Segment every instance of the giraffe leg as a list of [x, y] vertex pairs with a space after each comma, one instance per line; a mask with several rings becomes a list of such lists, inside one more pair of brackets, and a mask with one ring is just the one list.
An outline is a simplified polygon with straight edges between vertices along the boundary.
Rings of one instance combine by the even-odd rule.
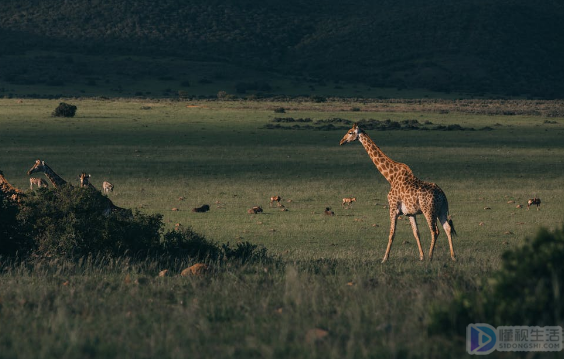
[[424, 255], [421, 244], [420, 239], [417, 222], [416, 221], [416, 217], [414, 216], [409, 216], [410, 223], [413, 231], [413, 233], [417, 243], [420, 255], [420, 261], [424, 260]]
[[397, 219], [399, 215], [399, 211], [395, 208], [390, 207], [390, 222], [391, 220], [389, 239], [385, 255], [382, 261], [382, 263], [383, 263], [388, 259], [392, 244], [395, 234], [395, 230]]
[[442, 214], [439, 218], [439, 220], [444, 229], [448, 239], [450, 248], [451, 260], [456, 261], [455, 253], [454, 253], [452, 236], [453, 232], [453, 228], [451, 225], [452, 221], [451, 223], [448, 219], [448, 217], [446, 214]]
[[425, 216], [427, 220], [431, 233], [431, 237], [432, 237], [430, 246], [429, 255], [429, 261], [432, 261], [432, 258], [433, 252], [439, 233], [438, 227], [436, 222], [436, 218], [431, 214], [426, 214]]

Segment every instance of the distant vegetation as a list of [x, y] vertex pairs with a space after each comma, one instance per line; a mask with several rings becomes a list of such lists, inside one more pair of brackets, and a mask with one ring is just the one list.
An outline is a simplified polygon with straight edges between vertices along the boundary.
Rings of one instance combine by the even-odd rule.
[[[78, 0], [71, 2], [56, 0], [25, 2], [9, 0], [0, 3], [0, 45], [3, 50], [0, 71], [0, 94], [3, 84], [35, 85], [42, 84], [55, 90], [80, 77], [86, 87], [111, 86], [118, 92], [122, 85], [113, 81], [117, 76], [133, 80], [148, 79], [175, 80], [185, 88], [192, 83], [175, 75], [158, 61], [164, 57], [210, 63], [217, 71], [217, 79], [226, 63], [251, 69], [307, 78], [324, 87], [330, 81], [338, 91], [341, 82], [363, 83], [369, 86], [402, 89], [420, 88], [443, 92], [463, 92], [478, 95], [529, 96], [544, 98], [564, 97], [564, 69], [559, 60], [564, 57], [564, 7], [560, 1], [531, 2], [523, 0], [486, 2], [479, 0], [447, 2], [436, 0], [422, 2], [414, 0], [380, 1], [357, 0], [352, 2], [312, 0], [305, 3], [300, 1], [192, 1], [186, 3], [175, 0], [126, 2], [117, 0], [103, 1]], [[271, 84], [236, 74], [226, 74], [233, 77], [234, 93], [270, 92]], [[148, 62], [138, 63], [135, 56], [149, 57]], [[139, 89], [138, 95], [146, 95], [147, 89]], [[178, 91], [163, 91], [171, 96]], [[37, 51], [51, 51], [47, 55]]]
[[74, 117], [76, 113], [77, 107], [73, 105], [72, 105], [62, 102], [57, 107], [53, 112], [52, 115], [54, 117]]
[[[339, 130], [344, 131], [348, 130], [354, 121], [340, 118], [334, 118], [314, 121], [310, 118], [299, 118], [295, 119], [291, 117], [275, 118], [271, 120], [272, 123], [267, 124], [262, 128], [269, 129], [296, 130], [307, 130], [328, 131]], [[356, 122], [365, 130], [376, 130], [380, 131], [399, 130], [428, 130], [455, 131], [476, 130], [473, 128], [466, 128], [458, 124], [431, 126], [433, 122], [427, 121], [422, 123], [415, 119], [408, 119], [399, 121], [395, 121], [388, 119], [384, 120], [368, 119], [363, 119]], [[492, 130], [492, 127], [485, 127], [481, 130]], [[281, 123], [292, 123], [292, 125], [281, 125]], [[299, 125], [296, 123], [308, 123], [305, 125]]]

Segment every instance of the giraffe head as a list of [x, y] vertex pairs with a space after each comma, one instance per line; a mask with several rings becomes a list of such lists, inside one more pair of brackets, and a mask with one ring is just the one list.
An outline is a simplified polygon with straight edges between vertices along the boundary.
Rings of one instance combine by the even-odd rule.
[[37, 172], [44, 172], [45, 170], [45, 161], [42, 161], [38, 159], [35, 163], [33, 167], [26, 173], [29, 175], [30, 175]]
[[84, 173], [86, 172], [82, 172], [79, 177], [80, 183], [82, 188], [83, 187], [87, 187], [89, 184], [89, 178], [92, 176], [89, 174]]
[[353, 126], [341, 140], [339, 145], [344, 145], [344, 144], [358, 140], [359, 136], [362, 132], [362, 130], [358, 127], [356, 123]]

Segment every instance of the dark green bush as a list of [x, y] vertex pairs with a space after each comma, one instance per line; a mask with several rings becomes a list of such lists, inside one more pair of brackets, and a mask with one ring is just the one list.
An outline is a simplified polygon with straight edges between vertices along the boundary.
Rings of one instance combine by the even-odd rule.
[[184, 258], [188, 257], [200, 260], [206, 260], [206, 259], [214, 261], [221, 259], [222, 255], [220, 247], [216, 244], [208, 240], [204, 237], [194, 232], [191, 227], [166, 232], [163, 237], [162, 248], [162, 252], [164, 256], [180, 258]]
[[542, 229], [534, 239], [526, 241], [525, 245], [520, 248], [504, 253], [502, 260], [502, 268], [493, 275], [487, 282], [482, 284], [483, 289], [472, 294], [467, 294], [461, 291], [457, 292], [453, 301], [448, 305], [433, 310], [429, 327], [430, 332], [436, 334], [456, 334], [464, 336], [466, 326], [471, 323], [488, 323], [494, 326], [507, 325], [542, 326], [564, 325], [564, 315], [562, 294], [564, 285], [564, 229], [552, 232]]
[[32, 242], [22, 232], [21, 226], [17, 220], [18, 208], [16, 204], [8, 198], [8, 197], [4, 192], [0, 191], [0, 255], [7, 256], [13, 256], [17, 254], [21, 256], [24, 256], [30, 252], [32, 248]]
[[22, 206], [18, 206], [11, 201], [1, 191], [0, 204], [0, 255], [13, 257], [17, 253], [22, 259], [27, 256], [65, 258], [73, 260], [92, 256], [105, 258], [128, 257], [142, 260], [149, 259], [165, 262], [188, 259], [202, 261], [236, 261], [242, 264], [253, 262], [272, 260], [265, 249], [247, 242], [239, 243], [233, 248], [228, 244], [220, 245], [193, 231], [190, 227], [163, 232], [164, 225], [160, 214], [147, 215], [129, 210], [116, 208], [110, 200], [99, 192], [90, 188], [72, 187], [68, 185], [53, 189], [41, 188], [25, 197]]
[[235, 248], [232, 248], [229, 243], [222, 245], [222, 250], [225, 259], [238, 261], [242, 264], [249, 262], [267, 262], [273, 259], [267, 253], [267, 249], [264, 247], [260, 247], [260, 248], [256, 245], [249, 242], [238, 242]]
[[74, 117], [76, 113], [77, 107], [63, 102], [59, 104], [57, 108], [53, 111], [52, 116], [55, 117]]
[[242, 264], [260, 262], [267, 262], [274, 259], [268, 255], [266, 248], [255, 245], [248, 242], [238, 242], [234, 248], [228, 243], [220, 245], [214, 242], [208, 240], [204, 237], [195, 233], [190, 227], [167, 232], [163, 237], [163, 241], [162, 245], [163, 251], [163, 255], [169, 258], [191, 258], [199, 260], [224, 261], [235, 261]]
[[145, 215], [138, 212], [133, 213], [129, 210], [112, 210], [112, 205], [109, 199], [93, 189], [65, 186], [54, 189], [41, 189], [28, 196], [18, 216], [19, 221], [24, 225], [26, 232], [35, 244], [34, 249], [36, 254], [42, 256], [61, 256], [75, 258], [91, 254], [101, 254], [113, 256], [118, 256], [126, 254], [137, 255], [158, 250], [160, 243], [160, 234], [163, 226], [160, 215]]

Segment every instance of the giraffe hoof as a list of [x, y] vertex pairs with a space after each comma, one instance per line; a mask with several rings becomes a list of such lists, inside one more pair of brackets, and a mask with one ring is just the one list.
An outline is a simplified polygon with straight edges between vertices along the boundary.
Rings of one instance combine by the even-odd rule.
[[381, 263], [385, 263], [387, 260], [387, 258], [384, 258], [381, 262]]
[[422, 255], [420, 258], [420, 261], [423, 261], [424, 259], [424, 258]]
[[455, 261], [456, 263], [457, 259], [455, 257], [451, 257], [452, 261]]

